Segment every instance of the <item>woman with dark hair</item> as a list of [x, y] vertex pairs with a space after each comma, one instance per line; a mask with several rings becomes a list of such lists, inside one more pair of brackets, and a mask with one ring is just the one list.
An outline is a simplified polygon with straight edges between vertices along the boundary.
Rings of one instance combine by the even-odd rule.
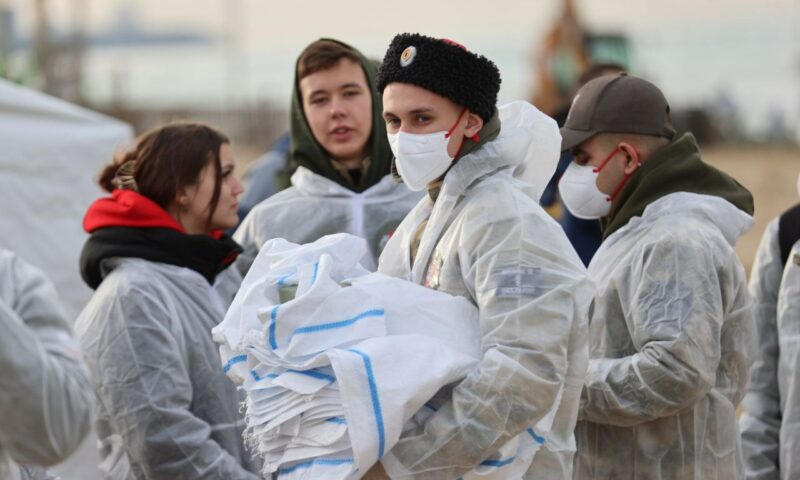
[[210, 329], [222, 320], [231, 296], [221, 292], [238, 286], [235, 269], [227, 268], [242, 249], [223, 231], [237, 224], [237, 199], [243, 188], [233, 174], [234, 160], [228, 138], [208, 126], [197, 124], [171, 124], [143, 134], [130, 152], [103, 168], [98, 183], [112, 195], [91, 204], [83, 221], [89, 236], [80, 259], [81, 276], [96, 292], [77, 320], [76, 328], [91, 375], [97, 399], [97, 431], [100, 439], [101, 469], [108, 479], [256, 479], [258, 469], [246, 453], [242, 438], [243, 424], [237, 392], [223, 371]]

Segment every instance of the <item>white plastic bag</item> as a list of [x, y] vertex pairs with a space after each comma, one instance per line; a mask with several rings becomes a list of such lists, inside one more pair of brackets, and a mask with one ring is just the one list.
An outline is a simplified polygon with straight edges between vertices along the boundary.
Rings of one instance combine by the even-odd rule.
[[[264, 475], [278, 472], [280, 478], [338, 479], [359, 478], [397, 443], [405, 427], [431, 413], [431, 407], [425, 404], [443, 387], [461, 380], [477, 363], [481, 355], [478, 311], [469, 301], [385, 275], [366, 272], [358, 263], [367, 249], [363, 239], [340, 233], [301, 247], [282, 240], [269, 241], [261, 250], [223, 322], [213, 330], [228, 375], [247, 392], [248, 439], [265, 461]], [[539, 444], [527, 433], [514, 439], [463, 479], [519, 478], [527, 468]], [[281, 289], [294, 288], [294, 298], [282, 298]]]

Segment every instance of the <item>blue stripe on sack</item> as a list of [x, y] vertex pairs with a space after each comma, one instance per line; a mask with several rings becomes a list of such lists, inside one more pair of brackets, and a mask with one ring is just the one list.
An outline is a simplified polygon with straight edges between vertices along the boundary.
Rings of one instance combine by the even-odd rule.
[[372, 402], [377, 425], [379, 441], [378, 460], [384, 456], [385, 442], [385, 436], [384, 427], [380, 402], [378, 395], [377, 386], [375, 379], [370, 357], [361, 351], [354, 349], [347, 350], [357, 354], [362, 358], [364, 363], [368, 381], [370, 392]]
[[354, 463], [352, 458], [348, 458], [346, 459], [317, 459], [306, 462], [301, 463], [288, 467], [280, 469], [278, 474], [283, 475], [287, 474], [299, 469], [308, 468], [314, 465], [336, 466], [341, 465]]
[[318, 273], [319, 263], [319, 261], [317, 261], [314, 265], [313, 269], [311, 282], [311, 286], [313, 286], [316, 281]]
[[256, 381], [260, 381], [266, 378], [273, 379], [278, 377], [278, 375], [272, 373], [267, 375], [263, 377], [259, 376], [255, 370], [251, 370], [250, 373], [252, 378]]
[[275, 337], [276, 333], [277, 314], [279, 309], [280, 305], [276, 305], [271, 312], [271, 322], [269, 326], [269, 344], [272, 349], [277, 349], [277, 345]]
[[340, 321], [304, 327], [300, 327], [295, 330], [292, 335], [314, 333], [349, 326], [365, 318], [378, 317], [382, 317], [385, 313], [383, 309], [375, 309], [373, 310], [366, 311], [352, 318]]
[[327, 419], [326, 420], [326, 421], [332, 423], [340, 425], [346, 425], [346, 421], [345, 418], [341, 417], [332, 417]]
[[314, 370], [295, 370], [291, 369], [286, 371], [290, 372], [300, 374], [319, 379], [326, 380], [332, 383], [336, 381], [336, 378], [330, 375]]
[[481, 462], [480, 466], [487, 466], [499, 468], [507, 465], [513, 463], [516, 457], [514, 457], [503, 460], [488, 460]]
[[223, 372], [227, 373], [232, 367], [234, 365], [243, 362], [247, 360], [247, 358], [246, 354], [242, 354], [231, 358], [224, 366], [223, 368]]
[[536, 434], [534, 430], [532, 428], [528, 428], [526, 431], [529, 433], [534, 440], [535, 441], [541, 445], [545, 443], [545, 439], [542, 437]]
[[438, 408], [429, 402], [427, 402], [423, 405], [434, 412], [438, 411]]
[[293, 272], [283, 276], [277, 281], [277, 285], [282, 287], [285, 286], [285, 282], [295, 274], [297, 272]]

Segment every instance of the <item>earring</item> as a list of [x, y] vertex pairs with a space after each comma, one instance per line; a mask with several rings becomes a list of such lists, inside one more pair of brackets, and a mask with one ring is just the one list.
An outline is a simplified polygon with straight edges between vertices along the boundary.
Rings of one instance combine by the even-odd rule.
[[189, 209], [187, 206], [182, 204], [181, 207], [182, 214], [183, 213], [188, 213]]

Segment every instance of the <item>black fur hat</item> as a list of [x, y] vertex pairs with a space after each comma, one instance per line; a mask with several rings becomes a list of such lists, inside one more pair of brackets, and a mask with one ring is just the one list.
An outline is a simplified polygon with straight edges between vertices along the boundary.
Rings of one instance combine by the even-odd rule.
[[465, 47], [450, 40], [434, 38], [418, 34], [403, 33], [394, 37], [386, 53], [376, 77], [377, 91], [382, 94], [387, 85], [394, 82], [408, 83], [423, 88], [465, 107], [488, 122], [494, 114], [501, 81], [499, 70], [493, 62], [485, 57], [468, 51]]

